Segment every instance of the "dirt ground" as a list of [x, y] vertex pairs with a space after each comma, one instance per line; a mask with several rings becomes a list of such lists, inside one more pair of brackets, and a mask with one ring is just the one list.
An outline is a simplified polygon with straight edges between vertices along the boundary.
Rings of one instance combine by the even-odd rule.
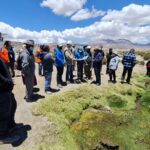
[[[20, 143], [13, 146], [11, 145], [0, 145], [0, 150], [15, 150], [20, 149], [25, 147], [28, 148], [28, 147], [31, 148], [35, 146], [36, 146], [37, 143], [40, 142], [40, 138], [45, 135], [43, 135], [42, 129], [48, 125], [51, 126], [51, 123], [47, 121], [47, 119], [43, 117], [39, 116], [33, 116], [31, 112], [32, 106], [38, 102], [28, 103], [24, 100], [25, 93], [25, 89], [22, 83], [21, 75], [20, 72], [16, 71], [16, 76], [14, 79], [15, 86], [13, 91], [15, 95], [17, 102], [18, 108], [17, 106], [16, 117], [16, 122], [18, 123], [22, 123], [26, 126], [28, 131], [26, 132], [24, 136], [24, 140]], [[39, 88], [39, 92], [38, 90], [37, 94], [43, 96], [43, 98], [38, 100], [39, 101], [45, 100], [44, 99], [44, 97], [46, 98], [52, 95], [46, 95], [44, 92], [44, 77], [42, 77], [38, 76], [37, 69], [36, 70], [36, 75], [38, 84], [36, 88], [36, 89]], [[107, 67], [103, 66], [102, 73], [102, 86], [99, 88], [105, 87], [108, 83], [108, 75], [106, 75], [106, 68]], [[145, 73], [145, 67], [143, 66], [137, 65], [134, 69], [134, 73], [138, 74], [143, 73]], [[60, 92], [62, 92], [80, 86], [79, 84], [69, 84], [69, 85], [63, 88]], [[56, 70], [54, 67], [54, 70], [52, 80], [52, 87], [55, 88], [57, 87], [56, 82]], [[118, 70], [117, 71], [117, 80], [119, 83], [121, 75], [123, 67], [120, 63]], [[65, 72], [63, 76], [63, 77], [65, 81]], [[91, 81], [89, 81], [89, 82], [85, 84], [90, 84]], [[74, 75], [76, 75], [76, 71], [75, 70]], [[94, 75], [93, 78], [94, 80]]]

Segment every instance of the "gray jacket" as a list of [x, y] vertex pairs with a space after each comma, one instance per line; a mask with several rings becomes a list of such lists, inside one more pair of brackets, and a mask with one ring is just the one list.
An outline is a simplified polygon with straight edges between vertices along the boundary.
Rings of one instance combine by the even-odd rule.
[[22, 62], [21, 67], [22, 65], [22, 73], [26, 76], [33, 76], [35, 72], [35, 66], [34, 59], [34, 55], [30, 53], [27, 49], [25, 49], [21, 52], [20, 57]]

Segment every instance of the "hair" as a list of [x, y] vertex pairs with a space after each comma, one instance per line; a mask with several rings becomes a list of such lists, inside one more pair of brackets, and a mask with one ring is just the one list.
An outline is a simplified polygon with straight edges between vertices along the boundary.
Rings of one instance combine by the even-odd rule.
[[49, 50], [49, 46], [47, 45], [40, 45], [40, 49], [44, 51], [44, 52], [48, 52]]
[[9, 46], [11, 42], [9, 41], [5, 41], [4, 44], [5, 46]]

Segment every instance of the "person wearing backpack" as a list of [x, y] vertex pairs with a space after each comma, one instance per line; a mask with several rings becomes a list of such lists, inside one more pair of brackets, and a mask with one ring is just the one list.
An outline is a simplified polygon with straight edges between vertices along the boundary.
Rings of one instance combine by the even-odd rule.
[[51, 88], [51, 82], [52, 78], [53, 66], [55, 60], [54, 59], [51, 55], [49, 51], [50, 51], [50, 49], [48, 45], [41, 45], [40, 47], [42, 51], [41, 53], [40, 51], [40, 57], [43, 67], [43, 69], [45, 77], [45, 91], [46, 93], [53, 92], [51, 93], [58, 92], [59, 90]]
[[118, 82], [116, 80], [116, 71], [118, 67], [119, 61], [119, 57], [116, 53], [112, 53], [111, 56], [109, 64], [108, 68], [109, 66], [108, 74], [109, 72], [109, 78], [110, 78], [109, 82], [114, 83]]
[[102, 62], [104, 57], [104, 53], [101, 49], [97, 48], [95, 48], [94, 52], [93, 65], [95, 75], [96, 79], [96, 80], [91, 83], [98, 85], [96, 86], [99, 86], [101, 85], [101, 74]]
[[33, 53], [34, 47], [34, 41], [32, 40], [28, 40], [23, 44], [25, 44], [25, 48], [23, 50], [20, 54], [21, 65], [21, 69], [23, 78], [23, 81], [25, 85], [26, 89], [26, 94], [24, 98], [27, 102], [32, 102], [30, 101], [34, 100], [33, 89], [35, 78], [35, 68], [34, 57]]

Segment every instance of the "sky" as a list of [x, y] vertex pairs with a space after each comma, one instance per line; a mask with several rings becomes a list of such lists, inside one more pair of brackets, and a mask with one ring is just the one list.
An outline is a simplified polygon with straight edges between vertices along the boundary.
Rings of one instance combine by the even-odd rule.
[[150, 0], [31, 0], [1, 0], [0, 11], [1, 9], [0, 18], [0, 32], [7, 34], [7, 38], [11, 40], [23, 41], [29, 39], [34, 39], [38, 43], [63, 43], [68, 41], [79, 42], [85, 42], [98, 40], [105, 39], [127, 39], [133, 42], [142, 43], [150, 43]]

